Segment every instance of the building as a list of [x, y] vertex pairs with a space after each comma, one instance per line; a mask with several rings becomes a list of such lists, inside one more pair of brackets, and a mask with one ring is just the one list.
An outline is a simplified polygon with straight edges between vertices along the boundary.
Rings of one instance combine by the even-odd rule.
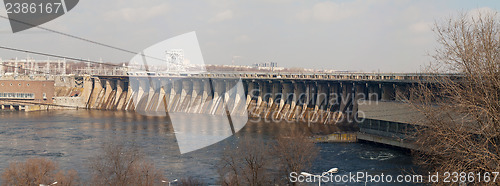
[[255, 67], [268, 67], [273, 68], [278, 67], [278, 63], [274, 62], [268, 62], [266, 63], [256, 63], [252, 65]]
[[34, 80], [0, 80], [0, 104], [2, 109], [6, 109], [27, 110], [31, 106], [36, 106], [38, 109], [40, 105], [46, 105], [53, 104], [53, 99], [55, 92], [55, 81], [45, 80], [40, 81]]

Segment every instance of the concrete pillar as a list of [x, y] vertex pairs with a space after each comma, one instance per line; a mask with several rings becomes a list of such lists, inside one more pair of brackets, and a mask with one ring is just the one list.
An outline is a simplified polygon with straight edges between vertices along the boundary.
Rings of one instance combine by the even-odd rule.
[[334, 112], [339, 110], [340, 101], [341, 99], [340, 84], [336, 82], [332, 82], [334, 83], [329, 83], [329, 90], [328, 103], [328, 107], [327, 107], [329, 111], [333, 111]]
[[90, 102], [90, 99], [93, 89], [92, 87], [93, 85], [92, 79], [89, 77], [84, 77], [83, 80], [83, 91], [79, 96], [81, 97], [81, 101], [80, 104], [82, 105], [86, 105], [88, 106]]
[[327, 108], [328, 103], [329, 88], [327, 84], [325, 84], [321, 83], [323, 84], [318, 84], [317, 88], [316, 101], [315, 106], [315, 110], [318, 111], [319, 109], [323, 109]]
[[234, 85], [235, 93], [235, 100], [234, 105], [235, 103], [234, 110], [231, 112], [238, 115], [239, 116], [247, 116], [247, 108], [245, 104], [246, 104], [246, 98], [243, 81], [240, 78], [239, 80], [235, 81], [235, 87]]
[[128, 94], [127, 104], [125, 108], [125, 110], [131, 110], [131, 111], [135, 110], [135, 108], [137, 104], [137, 95], [139, 91], [139, 85], [138, 78], [134, 77], [135, 78], [130, 77], [129, 80]]
[[230, 113], [231, 114], [235, 113], [237, 106], [238, 108], [239, 103], [241, 100], [241, 95], [238, 94], [238, 81], [234, 80], [227, 80], [225, 81], [226, 83], [225, 100], [224, 100]]
[[[112, 90], [109, 101], [107, 104], [107, 109], [114, 110], [115, 110], [118, 102], [123, 91], [123, 87], [119, 85], [119, 80], [115, 79], [111, 81]], [[120, 86], [120, 90], [118, 90], [118, 89]]]
[[129, 110], [130, 106], [131, 108], [131, 104], [133, 101], [134, 91], [132, 87], [131, 83], [129, 80], [127, 87], [126, 85], [127, 89], [127, 93], [125, 99], [125, 101], [122, 107], [118, 109], [123, 110]]
[[156, 110], [159, 112], [170, 112], [170, 110], [168, 110], [170, 102], [170, 98], [172, 87], [172, 83], [170, 79], [168, 78], [161, 78], [159, 81], [160, 87], [160, 91], [158, 99], [159, 99], [159, 103]]
[[196, 113], [196, 112], [199, 108], [201, 105], [202, 97], [201, 99], [203, 92], [202, 94], [203, 88], [202, 82], [201, 80], [193, 79], [192, 82], [192, 91], [191, 95], [192, 95], [191, 99], [191, 103], [187, 111], [189, 113]]
[[148, 101], [146, 100], [144, 100], [145, 94], [147, 92], [149, 92], [149, 82], [144, 81], [144, 79], [142, 78], [138, 78], [137, 80], [138, 88], [137, 92], [136, 97], [134, 100], [135, 107], [134, 108], [135, 111], [143, 110], [144, 107], [142, 105], [144, 101]]
[[298, 118], [298, 116], [301, 112], [306, 98], [306, 90], [305, 86], [303, 82], [299, 82], [301, 83], [295, 83], [294, 94], [294, 99], [291, 105], [290, 114], [291, 112], [291, 118]]
[[266, 82], [259, 81], [258, 83], [259, 89], [259, 93], [258, 93], [256, 109], [257, 113], [255, 114], [260, 114], [260, 112], [265, 101], [267, 103], [265, 100], [264, 96], [265, 96], [267, 88], [267, 86]]
[[155, 107], [156, 107], [157, 101], [157, 99], [152, 99], [156, 96], [158, 96], [160, 86], [159, 85], [157, 79], [149, 77], [148, 78], [144, 78], [145, 84], [148, 88], [147, 95], [148, 96], [144, 98], [146, 103], [144, 109], [146, 111], [151, 111], [152, 109], [150, 108]]
[[353, 113], [352, 118], [357, 117], [357, 114], [360, 101], [364, 100], [367, 98], [366, 93], [367, 92], [366, 83], [359, 83], [355, 85], [355, 96], [353, 101], [353, 105], [352, 112]]
[[376, 101], [380, 100], [381, 96], [381, 89], [379, 84], [370, 84], [372, 83], [368, 84], [368, 99], [371, 101]]
[[282, 83], [280, 82], [273, 82], [272, 85], [272, 95], [270, 100], [274, 103], [275, 102], [279, 102], [280, 98], [281, 100], [282, 94]]
[[101, 82], [99, 78], [92, 78], [93, 82], [93, 89], [91, 94], [90, 99], [88, 106], [88, 108], [93, 108], [91, 109], [97, 108], [97, 100], [98, 100], [102, 90], [103, 90], [103, 88]]
[[255, 89], [255, 83], [251, 81], [250, 81], [248, 82], [247, 83], [247, 91], [246, 89], [247, 96], [246, 103], [246, 107], [249, 111], [250, 110], [252, 109], [248, 107], [251, 105], [249, 105], [254, 98], [256, 91], [254, 91]]
[[271, 95], [269, 99], [269, 111], [267, 115], [270, 117], [276, 118], [277, 114], [279, 113], [280, 105], [280, 101], [282, 97], [282, 87], [281, 82], [272, 82], [271, 86]]
[[364, 100], [369, 98], [367, 97], [368, 93], [366, 92], [368, 92], [367, 85], [366, 83], [356, 83], [355, 88], [355, 93], [356, 95], [354, 96], [358, 98], [358, 100]]
[[236, 97], [237, 99], [236, 93], [237, 89], [236, 88], [236, 82], [233, 80], [225, 80], [225, 85], [226, 85], [225, 89], [226, 89], [224, 96], [224, 103], [231, 115], [233, 113], [236, 106]]
[[285, 116], [288, 115], [288, 112], [291, 105], [290, 105], [293, 99], [294, 93], [294, 89], [293, 85], [287, 82], [282, 82], [282, 97], [280, 101], [280, 107], [278, 112], [278, 116], [279, 115]]
[[349, 110], [349, 108], [352, 104], [353, 99], [354, 95], [353, 90], [353, 84], [351, 83], [343, 83], [342, 86], [342, 94], [340, 106], [340, 112], [345, 113]]
[[[234, 86], [234, 82], [230, 80], [224, 80], [224, 82], [225, 90], [223, 94], [223, 98], [224, 104], [228, 104], [229, 102], [233, 101], [234, 95], [234, 90], [232, 90]], [[227, 108], [230, 109], [232, 108]]]
[[316, 84], [312, 82], [306, 82], [305, 85], [305, 97], [303, 97], [305, 107], [306, 106], [307, 106], [311, 103], [315, 103], [315, 94], [317, 87], [316, 89]]
[[223, 107], [224, 105], [222, 96], [224, 96], [225, 88], [225, 82], [222, 80], [213, 80], [212, 83], [213, 83], [214, 91], [213, 104], [210, 113], [215, 115], [216, 114], [223, 114]]
[[164, 112], [166, 111], [165, 108], [166, 99], [165, 94], [165, 89], [162, 85], [159, 89], [158, 93], [157, 102], [156, 107], [153, 107], [152, 110], [156, 112]]
[[390, 83], [386, 83], [382, 84], [382, 99], [383, 101], [387, 101], [394, 100], [395, 91], [394, 90], [394, 84]]
[[396, 84], [395, 89], [395, 97], [396, 101], [404, 101], [408, 99], [409, 99], [410, 94], [408, 88], [408, 86], [404, 84]]
[[187, 112], [187, 111], [189, 108], [191, 102], [192, 96], [193, 87], [193, 83], [191, 79], [182, 79], [182, 85], [181, 92], [180, 105], [178, 109], [178, 111], [183, 112]]
[[291, 95], [292, 95], [293, 91], [291, 85], [286, 81], [280, 81], [279, 84], [279, 90], [280, 92], [276, 94], [279, 94], [280, 98], [275, 100], [276, 102], [277, 107], [275, 115], [275, 118], [279, 119], [283, 117], [287, 112], [288, 111], [287, 104], [289, 108], [289, 104], [287, 102], [288, 96]]
[[262, 86], [260, 87], [261, 89], [261, 93], [262, 101], [259, 109], [259, 113], [260, 113], [262, 117], [267, 118], [270, 112], [272, 106], [273, 92], [272, 94], [273, 85], [271, 81], [266, 80], [261, 82]]
[[104, 79], [102, 80], [101, 80], [105, 85], [105, 92], [103, 98], [99, 104], [99, 109], [107, 109], [108, 104], [111, 98], [111, 93], [113, 89], [112, 80]]
[[203, 89], [202, 94], [201, 106], [197, 112], [198, 113], [210, 113], [211, 105], [213, 102], [213, 83], [211, 83], [209, 79], [203, 79], [202, 82]]
[[315, 97], [316, 93], [315, 92], [317, 91], [316, 84], [312, 82], [306, 82], [304, 85], [305, 90], [305, 94], [303, 94], [302, 98], [299, 99], [303, 102], [301, 110], [300, 115], [301, 118], [305, 116], [307, 109], [309, 106], [309, 104], [315, 103]]
[[172, 79], [172, 86], [173, 84], [171, 91], [170, 100], [171, 102], [169, 107], [168, 107], [170, 112], [176, 112], [179, 104], [180, 103], [182, 86], [182, 81], [179, 79]]

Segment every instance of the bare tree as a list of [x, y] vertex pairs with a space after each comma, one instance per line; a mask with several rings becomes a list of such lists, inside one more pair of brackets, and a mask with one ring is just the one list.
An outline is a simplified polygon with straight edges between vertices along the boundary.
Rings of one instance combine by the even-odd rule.
[[24, 162], [16, 162], [10, 163], [9, 167], [3, 172], [2, 176], [2, 180], [4, 185], [12, 185], [33, 186], [37, 186], [41, 184], [49, 185], [56, 182], [60, 185], [68, 186], [73, 185], [78, 185], [78, 179], [77, 172], [73, 170], [68, 171], [68, 173], [64, 173], [64, 171], [58, 171], [58, 167], [57, 163], [47, 159], [41, 158], [35, 158], [31, 159], [28, 159]]
[[296, 185], [289, 181], [289, 176], [291, 172], [300, 172], [308, 169], [319, 153], [319, 148], [303, 133], [296, 131], [282, 134], [275, 142], [266, 144], [261, 140], [255, 139], [248, 137], [241, 139], [236, 147], [231, 146], [227, 147], [221, 159], [219, 170], [222, 185], [258, 185], [283, 184]]
[[101, 149], [101, 153], [90, 159], [91, 164], [90, 165], [91, 171], [93, 175], [92, 185], [142, 185], [146, 186], [157, 185], [161, 185], [163, 180], [165, 180], [160, 170], [156, 169], [153, 164], [145, 160], [144, 154], [140, 151], [136, 145], [128, 146], [121, 142], [110, 142], [104, 144]]
[[422, 150], [417, 152], [419, 163], [433, 172], [490, 172], [500, 170], [500, 149], [499, 145], [500, 133], [500, 36], [500, 20], [497, 12], [481, 12], [477, 14], [464, 13], [449, 19], [442, 23], [436, 23], [434, 30], [437, 36], [438, 42], [441, 46], [434, 55], [435, 63], [428, 68], [431, 73], [455, 73], [460, 74], [460, 78], [453, 78], [446, 76], [436, 76], [420, 83], [412, 95], [412, 103], [425, 116], [420, 123], [420, 127], [416, 134], [418, 144]]
[[239, 140], [237, 147], [228, 146], [224, 152], [218, 170], [221, 177], [221, 185], [251, 185], [253, 186], [268, 185], [272, 183], [271, 176], [270, 178], [271, 173], [272, 159], [270, 155], [271, 147], [269, 144], [265, 144], [262, 140], [247, 137]]
[[294, 131], [292, 132], [284, 134], [278, 138], [276, 144], [272, 147], [273, 151], [272, 155], [278, 159], [277, 167], [279, 167], [278, 178], [281, 182], [286, 183], [290, 185], [296, 185], [296, 182], [290, 182], [289, 176], [291, 172], [299, 173], [308, 169], [309, 169], [315, 159], [319, 153], [319, 149], [310, 138], [303, 133], [298, 131]]
[[79, 185], [79, 179], [78, 174], [76, 170], [70, 170], [66, 172], [62, 171], [57, 172], [54, 177], [57, 182], [57, 186], [58, 185], [66, 186]]

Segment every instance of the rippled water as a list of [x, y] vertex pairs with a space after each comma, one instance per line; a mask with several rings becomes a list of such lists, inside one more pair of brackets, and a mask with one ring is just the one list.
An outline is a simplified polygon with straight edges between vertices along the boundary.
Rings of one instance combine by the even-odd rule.
[[[237, 138], [245, 136], [267, 140], [273, 139], [277, 135], [288, 130], [323, 131], [330, 130], [322, 127], [308, 128], [306, 124], [283, 123], [250, 122], [237, 134], [211, 146], [185, 154], [180, 154], [173, 128], [165, 117], [149, 117], [130, 112], [95, 111], [81, 110], [68, 110], [70, 111], [24, 112], [0, 112], [0, 170], [6, 169], [9, 162], [22, 160], [35, 157], [45, 157], [57, 161], [62, 169], [75, 169], [79, 172], [82, 179], [88, 179], [88, 158], [96, 154], [100, 147], [101, 143], [112, 140], [122, 140], [139, 145], [148, 157], [155, 163], [157, 168], [164, 170], [167, 178], [172, 179], [187, 177], [189, 175], [199, 178], [205, 182], [214, 184], [218, 180], [216, 167], [223, 149]], [[320, 156], [313, 165], [311, 173], [318, 173], [337, 166], [340, 170], [339, 174], [347, 174], [348, 172], [367, 171], [372, 173], [399, 174], [414, 167], [409, 156], [400, 151], [370, 144], [358, 143], [325, 143], [317, 145], [321, 148]], [[185, 115], [192, 121], [197, 119], [197, 115]], [[199, 122], [203, 122], [202, 117]]]

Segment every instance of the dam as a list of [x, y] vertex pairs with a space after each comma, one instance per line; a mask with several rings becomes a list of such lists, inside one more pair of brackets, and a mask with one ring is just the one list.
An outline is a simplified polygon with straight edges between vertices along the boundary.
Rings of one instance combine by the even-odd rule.
[[[423, 77], [417, 74], [380, 74], [376, 75], [354, 74], [321, 75], [317, 74], [306, 75], [302, 74], [245, 74], [223, 73], [211, 73], [186, 76], [171, 77], [151, 76], [91, 76], [85, 77], [83, 94], [81, 94], [85, 103], [82, 107], [91, 109], [112, 110], [125, 110], [145, 112], [166, 112], [205, 113], [220, 115], [225, 114], [225, 104], [230, 105], [228, 109], [230, 114], [243, 115], [243, 111], [247, 110], [250, 117], [258, 117], [270, 119], [286, 119], [292, 121], [305, 121], [324, 124], [335, 123], [345, 120], [355, 121], [359, 105], [362, 101], [394, 101], [398, 99], [396, 95], [408, 95], [408, 88], [414, 85]], [[230, 91], [238, 82], [242, 83], [244, 91], [236, 92]]]

